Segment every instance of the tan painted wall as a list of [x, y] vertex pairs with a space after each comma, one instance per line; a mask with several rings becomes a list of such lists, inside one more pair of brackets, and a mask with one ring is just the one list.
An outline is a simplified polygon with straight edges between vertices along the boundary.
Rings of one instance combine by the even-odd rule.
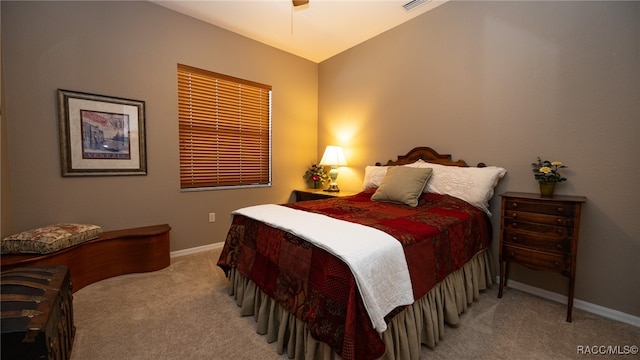
[[[275, 49], [148, 2], [8, 2], [2, 1], [2, 50], [6, 104], [2, 114], [7, 123], [7, 138], [8, 160], [3, 152], [3, 171], [8, 163], [11, 185], [8, 190], [3, 180], [2, 198], [11, 197], [12, 207], [2, 209], [3, 220], [13, 217], [12, 224], [2, 224], [2, 235], [55, 222], [82, 222], [98, 224], [109, 230], [167, 223], [172, 226], [171, 250], [179, 250], [224, 241], [229, 225], [230, 211], [251, 204], [288, 201], [293, 188], [304, 186], [302, 174], [317, 156], [317, 64]], [[179, 185], [176, 63], [182, 63], [237, 77], [273, 85], [273, 187], [263, 188], [181, 193]], [[148, 176], [136, 176], [63, 178], [60, 173], [56, 92], [58, 88], [145, 101]], [[208, 223], [208, 212], [216, 212], [217, 222]]]
[[[415, 146], [428, 145], [472, 163], [482, 161], [509, 169], [497, 191], [537, 191], [528, 165], [538, 155], [567, 162], [569, 181], [558, 188], [560, 193], [586, 195], [589, 200], [584, 209], [576, 289], [576, 298], [640, 317], [640, 226], [637, 221], [640, 210], [640, 107], [640, 51], [639, 4], [630, 2], [496, 2], [452, 2], [318, 65], [148, 3], [45, 2], [2, 2], [1, 7], [3, 77], [2, 138], [2, 235], [43, 224], [64, 221], [94, 222], [110, 230], [168, 222], [172, 227], [172, 251], [224, 241], [230, 210], [250, 204], [287, 201], [292, 188], [303, 186], [301, 174], [328, 143], [344, 144], [350, 166], [341, 170], [339, 182], [342, 189], [359, 189], [364, 165], [393, 158]], [[274, 184], [273, 188], [185, 193], [179, 192], [174, 65], [178, 62], [273, 85], [274, 93]], [[144, 177], [64, 178], [60, 177], [55, 96], [57, 88], [146, 100], [149, 175]], [[563, 277], [513, 266], [514, 279], [565, 294], [566, 282]], [[217, 212], [217, 223], [207, 223], [207, 212]], [[4, 179], [9, 168], [10, 182]], [[497, 212], [497, 196], [492, 207]]]
[[[319, 71], [319, 149], [330, 143], [344, 144], [351, 166], [340, 173], [339, 182], [343, 189], [360, 188], [364, 166], [379, 161], [385, 162], [417, 146], [425, 145], [475, 164], [480, 161], [505, 167], [509, 172], [496, 191], [538, 191], [529, 166], [538, 156], [565, 162], [569, 167], [565, 173], [569, 181], [558, 186], [558, 193], [588, 196], [583, 212], [577, 267], [576, 298], [637, 316], [640, 310], [640, 125], [640, 2], [463, 2], [453, 1], [321, 63]], [[513, 265], [514, 280], [566, 295], [568, 281], [560, 275], [535, 271]], [[498, 217], [494, 216], [494, 256], [497, 260]], [[493, 212], [498, 214], [499, 196], [492, 201]]]
[[[0, 233], [4, 233], [3, 230], [6, 227], [2, 225], [12, 223], [11, 212], [6, 210], [11, 208], [10, 196], [7, 195], [10, 193], [10, 183], [8, 154], [6, 123], [4, 115], [5, 103], [4, 81], [0, 81], [0, 163], [0, 194], [3, 194], [0, 197]], [[0, 45], [0, 79], [4, 77], [2, 70], [2, 48]], [[0, 18], [2, 8], [0, 5]], [[0, 38], [1, 36], [1, 26], [0, 28]]]

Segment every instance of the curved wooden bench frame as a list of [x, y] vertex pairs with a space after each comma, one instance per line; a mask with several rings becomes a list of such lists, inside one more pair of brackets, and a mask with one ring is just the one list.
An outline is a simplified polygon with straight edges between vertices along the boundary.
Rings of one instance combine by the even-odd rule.
[[69, 268], [74, 292], [88, 285], [107, 278], [131, 273], [148, 272], [162, 269], [170, 265], [170, 239], [169, 232], [171, 228], [168, 224], [104, 232], [99, 237], [50, 254], [9, 254], [0, 256], [0, 270], [4, 271], [18, 267], [41, 265], [64, 265]]

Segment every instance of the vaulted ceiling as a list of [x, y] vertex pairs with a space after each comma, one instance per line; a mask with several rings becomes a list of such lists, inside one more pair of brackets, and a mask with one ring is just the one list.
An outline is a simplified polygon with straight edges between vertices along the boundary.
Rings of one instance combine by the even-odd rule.
[[[310, 0], [308, 4], [294, 7], [291, 0], [220, 0], [198, 1], [166, 0], [150, 0], [159, 5], [201, 20], [318, 63], [426, 12], [435, 8], [449, 0]], [[415, 4], [416, 6], [409, 10], [405, 8]]]

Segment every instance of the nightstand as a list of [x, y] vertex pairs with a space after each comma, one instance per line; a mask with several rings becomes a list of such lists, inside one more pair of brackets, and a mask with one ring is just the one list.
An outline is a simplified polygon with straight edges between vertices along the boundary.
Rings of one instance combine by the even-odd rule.
[[295, 196], [295, 201], [302, 201], [323, 199], [337, 197], [342, 197], [354, 195], [359, 192], [346, 191], [342, 190], [338, 192], [329, 192], [322, 189], [297, 189], [293, 191]]
[[586, 201], [586, 197], [557, 195], [549, 197], [543, 197], [538, 194], [528, 193], [508, 192], [501, 195], [501, 222], [499, 251], [500, 279], [498, 298], [502, 297], [503, 288], [506, 284], [508, 275], [510, 262], [517, 262], [535, 270], [553, 271], [561, 274], [569, 278], [569, 289], [566, 321], [571, 322], [574, 292], [577, 247], [579, 235], [580, 216], [581, 206]]

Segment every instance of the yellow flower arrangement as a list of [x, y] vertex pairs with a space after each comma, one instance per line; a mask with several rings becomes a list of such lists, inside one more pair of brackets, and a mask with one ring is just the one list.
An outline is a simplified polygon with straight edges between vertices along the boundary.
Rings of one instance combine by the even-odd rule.
[[568, 180], [560, 174], [558, 170], [562, 168], [568, 167], [560, 161], [555, 161], [551, 162], [546, 160], [542, 161], [540, 157], [538, 157], [536, 162], [532, 163], [534, 175], [535, 179], [541, 184], [555, 183], [560, 182]]

